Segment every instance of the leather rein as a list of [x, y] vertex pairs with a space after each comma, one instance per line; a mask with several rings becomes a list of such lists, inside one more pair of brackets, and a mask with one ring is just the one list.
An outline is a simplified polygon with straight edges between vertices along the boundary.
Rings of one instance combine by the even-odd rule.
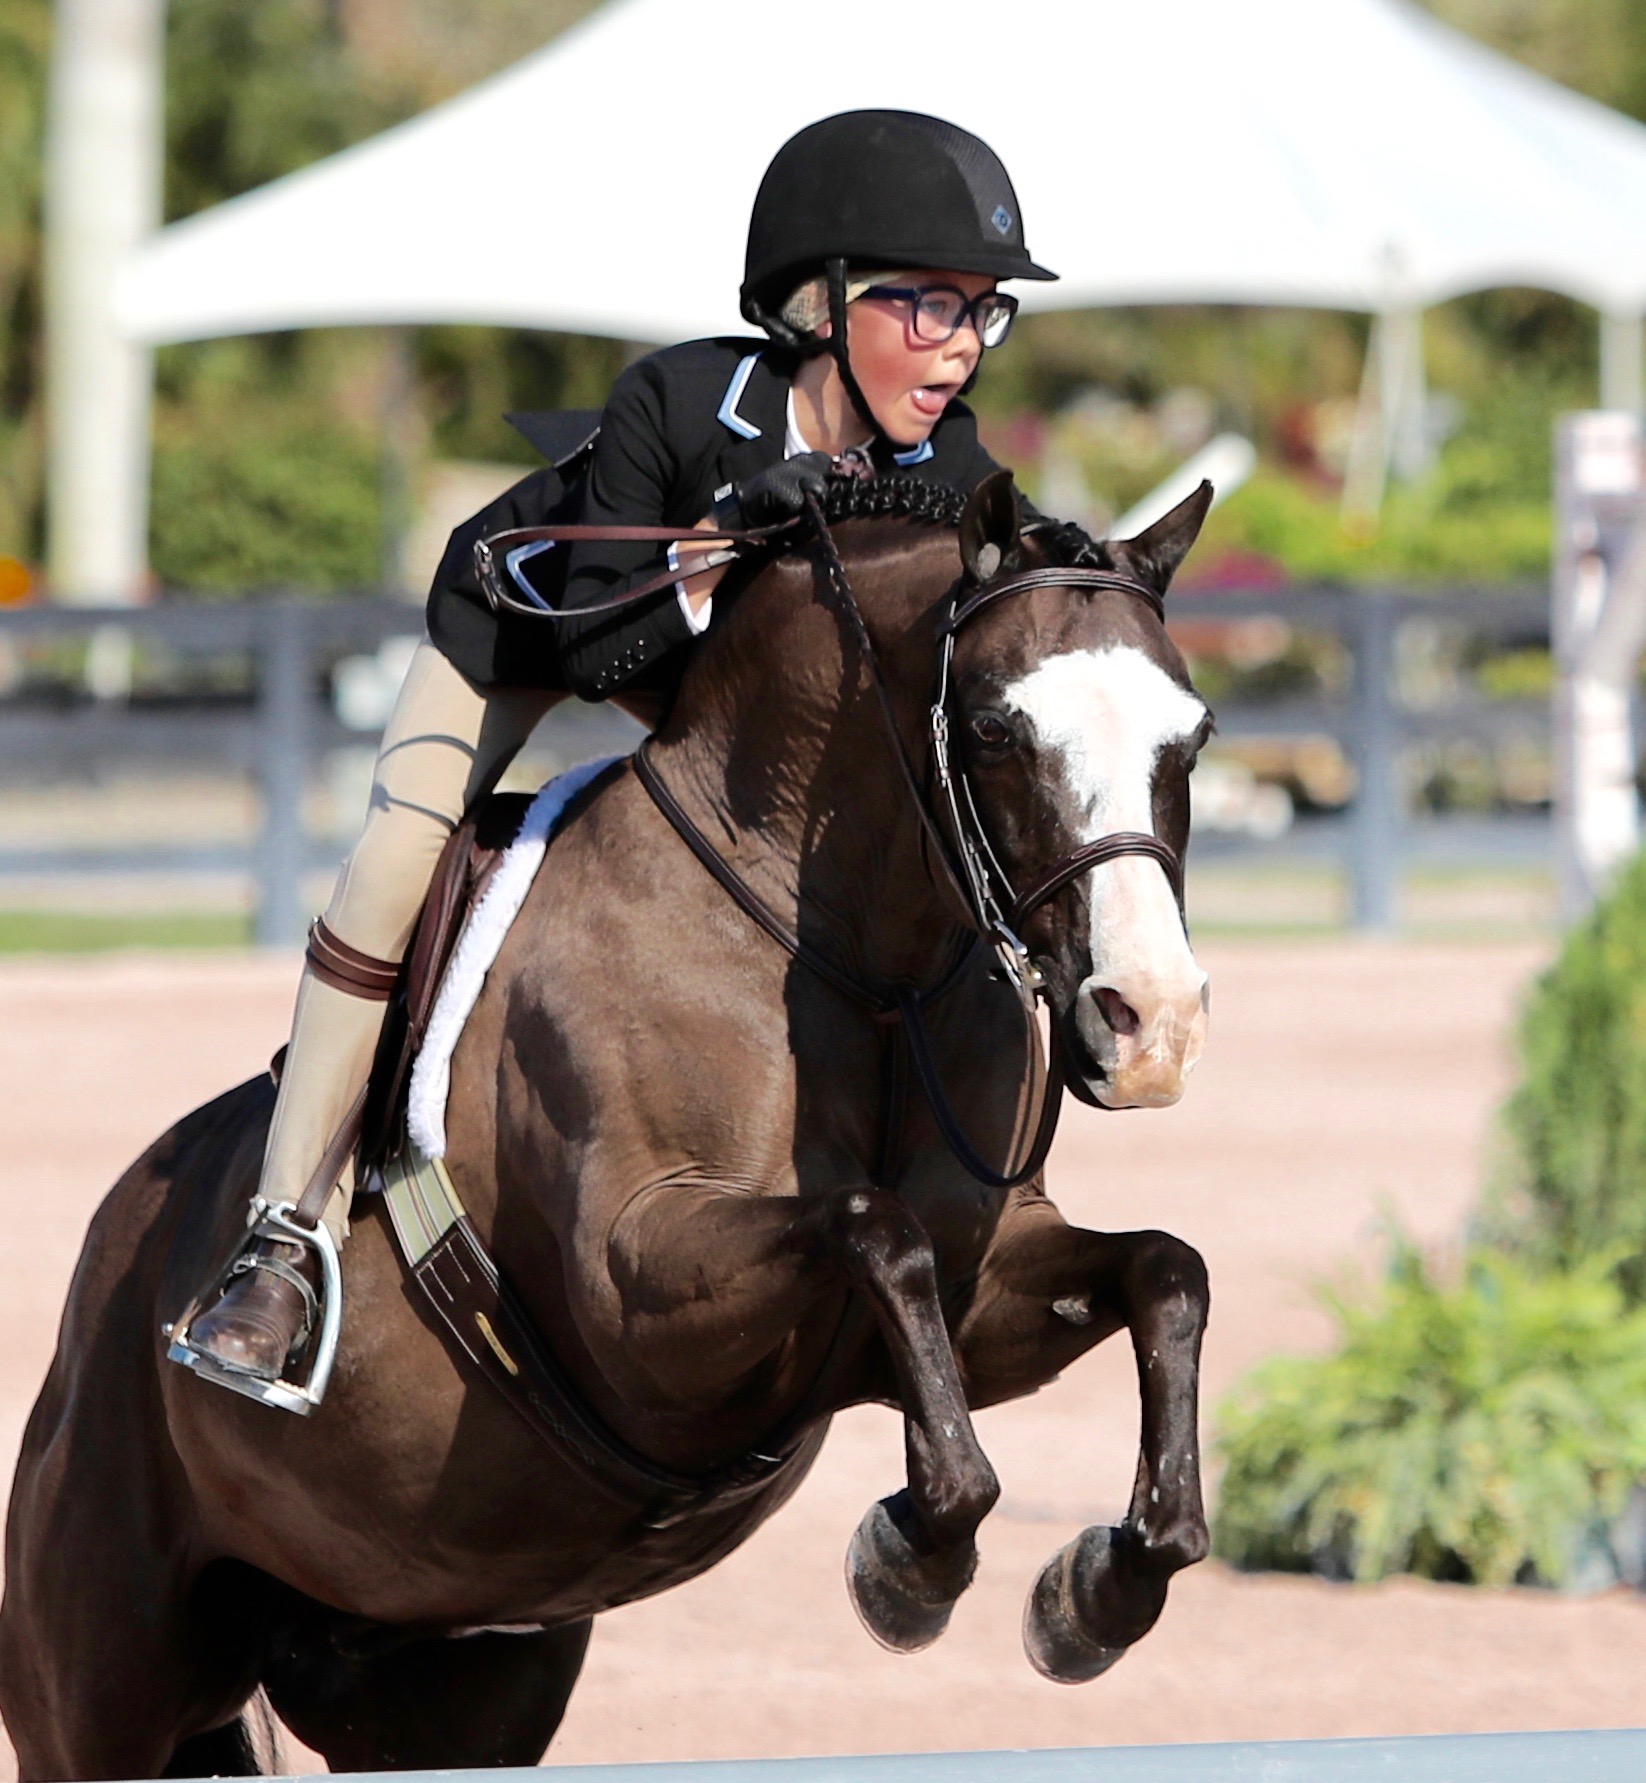
[[[980, 939], [991, 942], [1019, 999], [1031, 1036], [1047, 986], [1018, 932], [1029, 917], [1077, 877], [1128, 854], [1154, 859], [1165, 871], [1181, 910], [1183, 899], [1182, 862], [1170, 845], [1152, 834], [1117, 830], [1083, 845], [1049, 866], [1019, 893], [988, 839], [968, 777], [952, 753], [952, 662], [956, 636], [977, 614], [1008, 597], [1045, 587], [1119, 592], [1141, 600], [1163, 621], [1160, 593], [1120, 572], [1080, 566], [1039, 568], [1001, 579], [957, 583], [939, 625], [939, 668], [927, 722], [931, 762], [948, 834], [935, 815], [904, 741], [884, 672], [820, 502], [808, 494], [807, 515], [822, 550], [827, 579], [865, 662], [892, 753], [922, 832], [923, 854], [968, 914], [974, 934], [934, 985], [924, 990], [908, 985], [877, 987], [859, 980], [795, 934], [724, 858], [664, 784], [643, 741], [632, 759], [636, 778], [691, 853], [759, 928], [799, 964], [895, 1033], [887, 1075], [889, 1088], [874, 1179], [880, 1183], [892, 1173], [901, 1122], [903, 1074], [894, 1039], [901, 1032], [937, 1126], [951, 1151], [969, 1175], [997, 1190], [1013, 1189], [1039, 1175], [1055, 1137], [1064, 1087], [1061, 1051], [1054, 1036], [1041, 1074], [1043, 1087], [1028, 1153], [1015, 1169], [997, 1170], [981, 1157], [963, 1130], [944, 1086], [923, 1013], [958, 982]], [[475, 563], [482, 589], [495, 609], [538, 618], [573, 619], [622, 610], [730, 560], [742, 546], [765, 546], [794, 531], [795, 522], [743, 532], [700, 532], [649, 526], [550, 526], [516, 529], [476, 542]], [[522, 547], [593, 541], [723, 542], [731, 547], [602, 602], [567, 610], [550, 608], [518, 573]], [[498, 551], [527, 601], [508, 594], [497, 572]]]

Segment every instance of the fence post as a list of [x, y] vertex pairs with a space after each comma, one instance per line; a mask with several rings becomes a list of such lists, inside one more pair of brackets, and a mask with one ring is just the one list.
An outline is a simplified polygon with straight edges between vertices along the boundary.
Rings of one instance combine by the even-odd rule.
[[282, 600], [260, 609], [257, 628], [258, 776], [262, 809], [257, 855], [256, 941], [262, 946], [292, 946], [302, 942], [306, 925], [301, 886], [308, 852], [302, 806], [307, 777], [307, 741], [312, 719], [310, 616], [302, 605]]
[[1361, 931], [1386, 932], [1395, 926], [1402, 817], [1398, 759], [1400, 732], [1393, 694], [1394, 640], [1398, 615], [1395, 597], [1384, 591], [1372, 590], [1347, 596], [1355, 667], [1355, 723], [1354, 756], [1358, 785], [1352, 812], [1350, 845], [1351, 921]]

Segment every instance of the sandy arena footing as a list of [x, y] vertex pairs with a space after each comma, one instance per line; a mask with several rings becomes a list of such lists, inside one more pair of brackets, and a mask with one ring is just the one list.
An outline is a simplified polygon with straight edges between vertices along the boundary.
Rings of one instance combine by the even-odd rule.
[[[901, 1481], [901, 1430], [891, 1413], [867, 1409], [840, 1419], [817, 1467], [794, 1501], [732, 1558], [691, 1586], [603, 1618], [551, 1763], [1609, 1726], [1646, 1721], [1646, 1602], [1621, 1592], [1581, 1601], [1530, 1591], [1488, 1592], [1404, 1582], [1364, 1589], [1201, 1568], [1178, 1580], [1159, 1628], [1099, 1683], [1068, 1689], [1038, 1679], [1017, 1644], [1023, 1598], [1041, 1562], [1084, 1522], [1115, 1517], [1130, 1488], [1138, 1418], [1129, 1351], [1117, 1340], [1033, 1400], [982, 1414], [980, 1432], [1004, 1482], [1004, 1500], [983, 1530], [981, 1575], [940, 1644], [914, 1659], [885, 1654], [856, 1625], [841, 1582], [842, 1553], [862, 1509]], [[1478, 1188], [1492, 1113], [1508, 1084], [1507, 1028], [1518, 993], [1541, 956], [1534, 946], [1325, 941], [1205, 945], [1214, 986], [1212, 1042], [1183, 1105], [1168, 1112], [1105, 1117], [1071, 1104], [1050, 1170], [1051, 1191], [1072, 1219], [1099, 1226], [1163, 1226], [1199, 1246], [1210, 1264], [1215, 1304], [1206, 1353], [1207, 1408], [1260, 1356], [1324, 1340], [1308, 1284], [1358, 1258], [1373, 1267], [1386, 1208], [1426, 1242], [1452, 1241]], [[0, 1221], [0, 1449], [11, 1455], [48, 1358], [65, 1284], [89, 1213], [121, 1168], [174, 1117], [262, 1064], [282, 1037], [297, 966], [292, 958], [223, 955], [0, 963]]]

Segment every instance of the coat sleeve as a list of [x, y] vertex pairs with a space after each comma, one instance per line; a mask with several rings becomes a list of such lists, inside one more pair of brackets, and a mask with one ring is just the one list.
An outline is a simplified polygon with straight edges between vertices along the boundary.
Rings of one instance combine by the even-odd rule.
[[[613, 390], [596, 444], [580, 519], [585, 524], [679, 525], [687, 532], [700, 516], [672, 511], [683, 479], [677, 451], [670, 438], [665, 382], [654, 360], [642, 360], [623, 374]], [[658, 664], [694, 636], [672, 586], [631, 609], [560, 622], [561, 664], [569, 688], [585, 700], [603, 700], [634, 682], [653, 680]], [[667, 550], [648, 543], [593, 542], [573, 546], [564, 599], [567, 611], [613, 598], [668, 571]]]

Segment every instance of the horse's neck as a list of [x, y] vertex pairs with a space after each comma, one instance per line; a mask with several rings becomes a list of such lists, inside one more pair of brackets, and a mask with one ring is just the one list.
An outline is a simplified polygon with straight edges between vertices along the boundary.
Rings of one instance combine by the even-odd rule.
[[[941, 897], [921, 852], [919, 823], [861, 658], [836, 611], [807, 588], [750, 589], [701, 676], [684, 690], [681, 707], [657, 746], [658, 763], [690, 810], [754, 890], [809, 939], [871, 980], [932, 978], [954, 945], [954, 914]], [[930, 652], [899, 651], [892, 683], [911, 744], [929, 693]], [[875, 568], [862, 573], [861, 597], [867, 605], [875, 599]], [[919, 586], [900, 595], [912, 611], [930, 605]], [[768, 573], [796, 576], [796, 565]], [[934, 592], [944, 583], [928, 573]]]

